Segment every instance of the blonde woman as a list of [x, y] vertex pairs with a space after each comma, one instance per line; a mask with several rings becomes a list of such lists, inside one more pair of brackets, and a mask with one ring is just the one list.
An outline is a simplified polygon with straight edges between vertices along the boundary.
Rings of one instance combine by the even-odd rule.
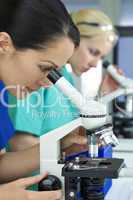
[[[101, 76], [98, 74], [101, 73], [101, 67], [97, 66], [98, 61], [102, 60], [112, 49], [117, 40], [117, 35], [110, 19], [101, 11], [93, 9], [84, 9], [77, 12], [72, 13], [72, 18], [75, 24], [78, 28], [80, 32], [81, 38], [80, 45], [75, 51], [73, 55], [69, 60], [69, 64], [71, 64], [72, 73], [69, 72], [65, 65], [61, 72], [73, 85], [75, 79], [79, 81], [81, 87], [81, 91], [87, 96], [89, 89], [93, 87], [89, 83], [89, 79], [93, 79], [96, 87], [95, 92], [95, 96], [101, 83]], [[13, 150], [17, 151], [30, 146], [37, 142], [39, 142], [38, 137], [47, 132], [61, 126], [66, 123], [72, 120], [79, 115], [77, 110], [66, 97], [63, 96], [59, 90], [53, 86], [47, 89], [42, 89], [38, 91], [39, 94], [43, 94], [43, 99], [45, 99], [43, 106], [42, 104], [33, 108], [30, 103], [36, 99], [36, 95], [33, 94], [27, 101], [30, 108], [30, 112], [27, 112], [26, 107], [19, 107], [13, 110], [10, 110], [13, 122], [18, 134], [11, 140], [11, 145]], [[83, 144], [83, 146], [86, 142], [86, 139], [76, 133], [67, 136], [62, 144], [65, 146], [70, 146], [74, 143]], [[13, 102], [12, 98], [10, 102]]]
[[[80, 76], [81, 82], [81, 90], [85, 96], [93, 96], [97, 95], [98, 90], [102, 80], [102, 71], [100, 62], [112, 49], [118, 38], [116, 32], [112, 23], [108, 16], [106, 15], [101, 11], [93, 9], [84, 9], [77, 12], [72, 13], [72, 18], [74, 22], [78, 28], [80, 32], [81, 37], [80, 46], [75, 52], [71, 58], [70, 61], [73, 71], [76, 75]], [[107, 89], [111, 89], [111, 87], [105, 88], [107, 93]], [[114, 82], [113, 82], [111, 86], [115, 87]], [[106, 85], [107, 87], [107, 82], [104, 86]], [[107, 76], [106, 79], [107, 80]]]

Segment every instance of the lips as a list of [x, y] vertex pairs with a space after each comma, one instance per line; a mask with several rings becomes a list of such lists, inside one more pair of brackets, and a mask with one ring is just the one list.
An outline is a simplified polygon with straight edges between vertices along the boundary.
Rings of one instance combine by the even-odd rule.
[[96, 68], [92, 66], [87, 67], [89, 68], [81, 68], [81, 72], [83, 73], [86, 72], [92, 68]]
[[81, 73], [82, 71], [82, 73], [86, 72], [91, 68], [86, 68], [88, 69], [82, 69]]
[[50, 83], [52, 84], [46, 84], [41, 87], [45, 88], [48, 88], [52, 86], [54, 84]]
[[39, 89], [39, 87], [34, 88], [28, 87], [24, 88], [30, 93], [31, 93]]
[[40, 87], [47, 88], [51, 87], [53, 84], [54, 83], [48, 82], [41, 84]]
[[37, 91], [39, 88], [44, 87], [42, 88], [47, 88], [51, 87], [52, 84], [44, 84], [44, 85], [36, 87], [32, 88], [34, 87], [26, 87], [26, 90], [30, 93]]

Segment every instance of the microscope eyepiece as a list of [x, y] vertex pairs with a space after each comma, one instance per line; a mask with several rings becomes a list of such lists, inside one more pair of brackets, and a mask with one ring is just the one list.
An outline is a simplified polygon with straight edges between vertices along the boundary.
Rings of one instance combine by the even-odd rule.
[[103, 66], [106, 70], [108, 67], [111, 63], [107, 60], [106, 59], [103, 63]]
[[62, 76], [59, 71], [55, 70], [57, 69], [52, 69], [48, 75], [47, 77], [54, 85]]

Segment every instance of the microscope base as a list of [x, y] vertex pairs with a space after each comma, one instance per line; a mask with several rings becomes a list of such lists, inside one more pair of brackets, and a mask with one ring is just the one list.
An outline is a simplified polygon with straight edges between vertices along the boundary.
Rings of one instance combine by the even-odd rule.
[[[112, 146], [108, 145], [109, 146], [101, 147], [99, 148], [98, 157], [101, 158], [112, 158]], [[66, 158], [66, 161], [70, 161], [77, 157], [80, 157], [81, 156], [89, 158], [90, 157], [88, 151], [82, 151], [84, 152], [76, 153], [71, 155]], [[112, 185], [112, 179], [107, 179], [107, 177], [104, 181], [104, 185], [102, 189], [105, 196], [107, 194]]]

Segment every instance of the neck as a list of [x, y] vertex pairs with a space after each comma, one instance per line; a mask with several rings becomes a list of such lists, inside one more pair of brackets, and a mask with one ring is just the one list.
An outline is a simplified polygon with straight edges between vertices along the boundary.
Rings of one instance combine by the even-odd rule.
[[2, 80], [1, 75], [1, 62], [0, 65], [0, 80]]
[[4, 67], [5, 69], [5, 64], [6, 56], [2, 54], [1, 56], [0, 54], [0, 80], [2, 80], [2, 76], [3, 72], [2, 74]]

